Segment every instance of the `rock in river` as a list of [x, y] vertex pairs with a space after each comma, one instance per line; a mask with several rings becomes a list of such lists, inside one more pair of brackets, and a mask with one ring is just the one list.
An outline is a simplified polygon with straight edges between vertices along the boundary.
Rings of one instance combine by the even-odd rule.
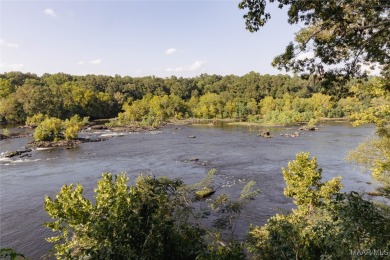
[[[5, 155], [5, 157], [10, 158], [17, 156], [23, 156], [23, 154], [33, 151], [31, 149], [27, 149], [25, 150], [21, 150], [10, 152]], [[25, 154], [24, 156], [26, 156]]]

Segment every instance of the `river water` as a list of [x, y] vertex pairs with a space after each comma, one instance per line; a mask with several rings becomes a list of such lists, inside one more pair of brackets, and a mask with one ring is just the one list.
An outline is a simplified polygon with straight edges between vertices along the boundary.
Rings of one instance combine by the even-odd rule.
[[352, 166], [345, 161], [348, 151], [373, 133], [375, 129], [371, 126], [353, 128], [347, 123], [328, 123], [315, 132], [301, 132], [300, 136], [295, 138], [280, 136], [285, 133], [292, 133], [298, 130], [279, 127], [267, 128], [275, 138], [262, 138], [257, 136], [260, 128], [252, 127], [223, 125], [217, 126], [166, 126], [157, 131], [137, 133], [128, 133], [123, 136], [106, 131], [90, 133], [82, 133], [83, 136], [111, 136], [106, 142], [86, 143], [73, 149], [34, 150], [31, 157], [17, 158], [12, 160], [4, 158], [4, 152], [22, 149], [31, 138], [8, 139], [0, 142], [0, 186], [0, 247], [12, 247], [32, 259], [38, 259], [50, 250], [52, 246], [43, 239], [54, 234], [43, 226], [43, 222], [49, 220], [43, 208], [44, 195], [55, 196], [63, 184], [80, 183], [84, 186], [84, 193], [91, 198], [97, 181], [103, 172], [119, 173], [125, 171], [131, 179], [141, 173], [183, 179], [185, 183], [190, 184], [200, 181], [210, 169], [216, 169], [216, 195], [226, 193], [235, 198], [250, 179], [256, 181], [256, 188], [261, 189], [261, 194], [245, 208], [236, 230], [240, 238], [244, 236], [249, 223], [264, 224], [268, 218], [281, 210], [290, 210], [293, 206], [290, 199], [283, 197], [284, 183], [281, 168], [287, 166], [288, 161], [293, 160], [297, 152], [307, 151], [318, 159], [319, 166], [323, 169], [323, 179], [327, 180], [335, 176], [342, 176], [343, 190], [363, 192], [372, 190], [379, 185], [367, 174], [362, 173], [360, 169]]

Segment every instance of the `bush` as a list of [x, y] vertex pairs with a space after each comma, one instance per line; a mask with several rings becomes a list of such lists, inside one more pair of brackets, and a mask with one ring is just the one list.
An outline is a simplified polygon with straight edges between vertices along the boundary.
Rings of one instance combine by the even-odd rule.
[[[132, 187], [127, 185], [128, 179], [125, 175], [114, 176], [106, 172], [99, 181], [94, 203], [83, 197], [83, 189], [81, 185], [73, 186], [64, 185], [54, 201], [46, 196], [45, 203], [45, 209], [54, 221], [45, 225], [60, 234], [47, 240], [55, 244], [57, 259], [68, 258], [130, 259], [194, 259], [205, 246], [202, 240], [203, 230], [194, 225], [189, 224], [186, 204], [181, 199], [179, 189], [183, 182], [176, 180], [172, 181], [165, 178], [158, 179], [140, 176]], [[74, 234], [70, 239], [69, 234]]]
[[[225, 234], [218, 229], [206, 228], [199, 222], [211, 213], [200, 206], [195, 193], [201, 187], [206, 187], [213, 184], [213, 169], [202, 182], [187, 187], [179, 180], [171, 180], [163, 177], [158, 179], [151, 177], [139, 176], [134, 185], [128, 186], [128, 179], [125, 174], [115, 175], [104, 173], [98, 182], [98, 186], [95, 190], [94, 203], [83, 196], [83, 187], [79, 184], [75, 186], [71, 185], [64, 185], [54, 200], [49, 197], [45, 197], [45, 209], [53, 221], [44, 224], [57, 235], [46, 240], [55, 244], [55, 252], [57, 259], [67, 259], [71, 258], [84, 259], [244, 259], [244, 244], [239, 242], [231, 235], [227, 240]], [[232, 228], [233, 215], [239, 213], [245, 202], [250, 200], [259, 192], [251, 190], [255, 184], [252, 180], [244, 187], [239, 200], [232, 202], [223, 194], [216, 198], [210, 207], [216, 211], [220, 217], [215, 220]], [[196, 211], [193, 203], [197, 204], [200, 211]]]
[[[339, 177], [326, 182], [321, 182], [321, 174], [322, 170], [318, 168], [315, 158], [310, 161], [308, 153], [299, 153], [295, 161], [289, 163], [287, 169], [283, 169], [283, 173], [287, 186], [284, 193], [287, 197], [293, 198], [297, 208], [292, 213], [285, 215], [275, 215], [268, 220], [267, 224], [261, 227], [252, 226], [248, 234], [248, 250], [253, 254], [255, 259], [348, 259], [352, 257], [351, 252], [361, 249], [380, 249], [384, 252], [388, 251], [390, 245], [388, 237], [390, 233], [390, 226], [389, 209], [385, 207], [381, 208], [366, 200], [356, 193], [345, 194], [340, 192], [341, 185]], [[378, 255], [378, 260], [383, 257]]]
[[88, 123], [88, 117], [82, 118], [77, 115], [63, 121], [61, 119], [53, 117], [51, 118], [47, 117], [39, 124], [34, 133], [34, 137], [35, 141], [57, 141], [65, 139], [70, 140], [76, 138], [81, 129], [81, 125], [82, 126]]
[[31, 117], [27, 117], [26, 122], [25, 121], [26, 126], [35, 127], [36, 127], [43, 121], [49, 117], [42, 114], [43, 113], [39, 113], [37, 114], [36, 114]]
[[344, 112], [342, 110], [340, 107], [338, 107], [330, 109], [327, 115], [327, 117], [332, 118], [341, 118], [345, 116]]
[[63, 130], [63, 124], [62, 120], [58, 118], [53, 117], [51, 118], [47, 118], [41, 122], [35, 130], [34, 135], [34, 139], [37, 141], [58, 141], [64, 138], [64, 136], [62, 132]]
[[75, 115], [69, 119], [66, 119], [64, 122], [64, 128], [65, 126], [64, 133], [64, 137], [66, 140], [70, 140], [76, 138], [81, 129], [81, 127], [87, 124], [88, 122], [88, 117], [81, 118], [80, 116], [76, 115]]
[[0, 248], [0, 259], [5, 260], [19, 260], [26, 259], [23, 254], [21, 254], [15, 251], [14, 249], [10, 248]]

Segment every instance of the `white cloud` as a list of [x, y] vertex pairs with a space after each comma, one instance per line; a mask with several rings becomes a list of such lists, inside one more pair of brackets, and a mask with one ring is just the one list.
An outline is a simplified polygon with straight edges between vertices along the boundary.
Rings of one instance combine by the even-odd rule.
[[2, 39], [0, 39], [0, 45], [3, 46], [11, 48], [17, 48], [20, 46], [17, 44], [7, 42]]
[[93, 60], [88, 63], [95, 65], [100, 64], [102, 60], [100, 59], [95, 59], [97, 60]]
[[6, 71], [11, 71], [22, 70], [20, 69], [24, 68], [24, 64], [11, 64], [1, 63], [0, 65], [0, 69]]
[[134, 73], [139, 74], [140, 74], [144, 71], [142, 69], [138, 69], [134, 71]]
[[49, 8], [48, 8], [44, 10], [44, 14], [54, 18], [58, 17], [58, 16], [53, 9]]
[[80, 61], [76, 64], [81, 65], [82, 65], [86, 62], [83, 61]]
[[172, 68], [167, 68], [166, 71], [169, 72], [185, 72], [196, 71], [202, 69], [204, 64], [205, 64], [205, 61], [195, 61], [194, 63], [188, 66], [183, 66]]
[[195, 61], [189, 68], [190, 71], [195, 71], [201, 69], [202, 67], [205, 63], [204, 61]]
[[170, 55], [178, 51], [176, 50], [178, 49], [172, 48], [170, 48], [166, 50], [165, 53], [165, 54]]

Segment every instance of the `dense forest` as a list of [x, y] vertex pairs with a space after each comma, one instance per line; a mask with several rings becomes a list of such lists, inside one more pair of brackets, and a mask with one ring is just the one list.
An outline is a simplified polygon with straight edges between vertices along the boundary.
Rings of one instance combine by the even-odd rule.
[[262, 75], [253, 71], [241, 77], [230, 75], [224, 76], [203, 74], [193, 78], [172, 77], [168, 78], [148, 77], [136, 78], [130, 77], [93, 75], [75, 76], [63, 73], [45, 74], [40, 77], [32, 73], [9, 72], [0, 74], [0, 121], [5, 122], [23, 122], [37, 114], [64, 119], [77, 115], [94, 119], [119, 118], [113, 123], [123, 125], [139, 122], [147, 124], [158, 124], [171, 118], [182, 119], [188, 118], [217, 119], [228, 118], [257, 123], [272, 124], [286, 124], [312, 121], [324, 117], [345, 117], [361, 111], [369, 106], [370, 96], [359, 91], [362, 85], [367, 86], [374, 84], [378, 80], [374, 77], [364, 81], [352, 80], [347, 84], [325, 88], [313, 78], [304, 79], [298, 76], [278, 75]]

